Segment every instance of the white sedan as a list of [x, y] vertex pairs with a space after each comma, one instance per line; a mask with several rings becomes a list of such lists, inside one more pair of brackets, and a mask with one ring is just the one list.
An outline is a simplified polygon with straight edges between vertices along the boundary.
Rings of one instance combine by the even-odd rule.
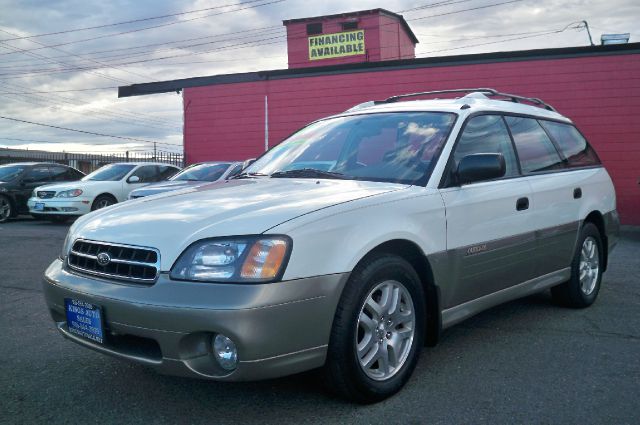
[[29, 212], [36, 218], [42, 218], [54, 221], [64, 221], [73, 216], [79, 216], [98, 209], [126, 200], [131, 191], [151, 183], [166, 180], [181, 169], [171, 164], [145, 162], [139, 163], [133, 163], [116, 163], [107, 165], [86, 176], [82, 180], [74, 182], [41, 186], [34, 190], [31, 197], [28, 201]]

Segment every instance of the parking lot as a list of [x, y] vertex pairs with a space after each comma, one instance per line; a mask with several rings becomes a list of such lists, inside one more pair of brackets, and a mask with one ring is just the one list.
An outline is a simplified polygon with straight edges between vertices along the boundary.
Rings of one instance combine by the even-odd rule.
[[424, 349], [420, 362], [407, 387], [393, 398], [373, 406], [350, 405], [323, 392], [317, 371], [282, 379], [252, 383], [220, 383], [161, 376], [151, 370], [90, 351], [63, 339], [53, 327], [42, 297], [40, 278], [47, 265], [58, 255], [68, 227], [23, 218], [0, 225], [0, 423], [67, 422], [231, 423], [236, 422], [285, 423], [612, 423], [640, 423], [640, 260], [640, 231], [626, 231], [611, 260], [598, 301], [588, 310], [570, 310], [553, 305], [547, 292], [494, 308], [444, 332], [440, 346]]

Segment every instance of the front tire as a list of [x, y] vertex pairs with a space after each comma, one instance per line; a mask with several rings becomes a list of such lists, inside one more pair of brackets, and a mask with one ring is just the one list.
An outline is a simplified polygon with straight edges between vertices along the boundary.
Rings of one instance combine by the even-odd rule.
[[595, 302], [599, 292], [603, 273], [604, 257], [602, 238], [598, 229], [592, 222], [588, 222], [582, 227], [571, 266], [571, 278], [566, 282], [550, 289], [554, 300], [563, 305], [574, 308], [584, 308], [589, 306]]
[[6, 196], [0, 194], [0, 223], [6, 222], [10, 218], [13, 216], [13, 206], [10, 199]]
[[346, 285], [335, 314], [328, 350], [324, 376], [330, 389], [345, 398], [361, 403], [371, 403], [383, 400], [399, 391], [409, 379], [417, 363], [424, 340], [425, 322], [426, 313], [424, 292], [420, 279], [411, 265], [401, 257], [388, 254], [378, 254], [366, 260], [355, 269]]
[[109, 195], [98, 195], [100, 196], [96, 197], [91, 207], [91, 211], [93, 211], [107, 207], [117, 203], [116, 199]]

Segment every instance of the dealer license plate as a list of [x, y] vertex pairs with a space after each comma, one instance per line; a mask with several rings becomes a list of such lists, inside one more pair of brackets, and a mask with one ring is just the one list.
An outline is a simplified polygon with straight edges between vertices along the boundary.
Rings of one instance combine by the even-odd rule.
[[34, 210], [37, 211], [44, 211], [45, 205], [46, 204], [42, 203], [37, 202], [36, 204], [35, 202]]
[[65, 306], [68, 329], [70, 333], [101, 344], [104, 342], [104, 333], [102, 317], [102, 311], [100, 307], [83, 301], [67, 298], [65, 298]]

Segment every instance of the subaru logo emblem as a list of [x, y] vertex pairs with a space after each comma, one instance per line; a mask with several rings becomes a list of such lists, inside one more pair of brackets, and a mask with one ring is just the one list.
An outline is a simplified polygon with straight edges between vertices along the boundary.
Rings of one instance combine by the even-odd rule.
[[111, 261], [111, 258], [108, 253], [104, 252], [102, 252], [97, 255], [97, 262], [100, 266], [104, 266], [108, 265]]

